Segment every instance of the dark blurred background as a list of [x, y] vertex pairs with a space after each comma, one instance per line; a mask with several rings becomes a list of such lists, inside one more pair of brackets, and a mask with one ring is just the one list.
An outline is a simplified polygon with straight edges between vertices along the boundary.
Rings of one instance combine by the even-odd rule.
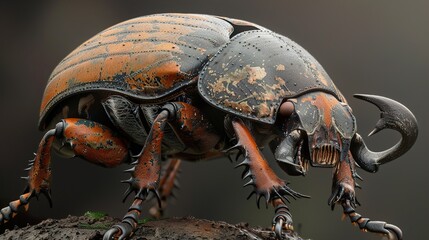
[[[366, 93], [382, 95], [398, 100], [412, 110], [419, 121], [420, 135], [416, 145], [403, 157], [382, 167], [377, 174], [359, 173], [364, 177], [363, 190], [357, 190], [358, 199], [362, 204], [357, 211], [375, 220], [387, 221], [401, 227], [407, 239], [423, 239], [427, 230], [428, 202], [428, 180], [429, 162], [424, 148], [429, 140], [428, 132], [429, 48], [429, 1], [390, 1], [276, 1], [272, 0], [220, 1], [140, 1], [1, 1], [0, 6], [0, 112], [0, 202], [2, 207], [19, 196], [25, 185], [19, 178], [36, 148], [42, 135], [37, 129], [39, 107], [46, 81], [56, 64], [77, 46], [100, 31], [114, 24], [135, 17], [154, 13], [171, 12], [187, 12], [220, 15], [252, 21], [289, 37], [305, 48], [321, 63], [348, 100], [356, 115], [360, 134], [365, 135], [371, 131], [379, 116], [379, 112], [374, 106], [352, 98], [353, 93]], [[224, 158], [208, 162], [184, 163], [180, 180], [182, 186], [177, 198], [167, 210], [168, 216], [183, 216], [190, 215], [201, 218], [227, 221], [231, 223], [248, 222], [253, 225], [269, 226], [274, 209], [257, 209], [254, 199], [245, 201], [250, 189], [242, 189], [241, 171]], [[52, 190], [55, 208], [50, 209], [45, 198], [32, 201], [29, 213], [24, 218], [61, 218], [69, 214], [79, 215], [88, 210], [108, 212], [111, 216], [122, 217], [130, 203], [121, 204], [122, 195], [126, 188], [119, 181], [129, 176], [121, 172], [126, 166], [114, 169], [104, 169], [77, 159], [64, 159], [54, 158], [53, 163], [53, 179]], [[281, 177], [290, 181], [293, 189], [312, 196], [310, 200], [305, 199], [292, 202], [291, 207], [296, 227], [302, 232], [303, 237], [314, 239], [380, 239], [380, 236], [362, 233], [347, 221], [340, 221], [342, 212], [338, 207], [333, 213], [326, 203], [331, 191], [331, 170], [313, 168], [307, 177], [289, 177], [279, 171]], [[399, 135], [391, 131], [385, 131], [365, 140], [372, 150], [381, 150], [392, 145], [399, 139]], [[277, 165], [271, 160], [272, 167]]]

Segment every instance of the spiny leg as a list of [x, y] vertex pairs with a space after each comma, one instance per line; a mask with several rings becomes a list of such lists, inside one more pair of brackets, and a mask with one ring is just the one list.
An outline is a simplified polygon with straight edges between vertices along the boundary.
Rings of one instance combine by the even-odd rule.
[[47, 197], [52, 207], [52, 202], [50, 194], [50, 182], [51, 170], [50, 166], [51, 158], [51, 149], [55, 139], [63, 143], [63, 147], [71, 149], [75, 155], [93, 163], [108, 167], [112, 167], [121, 164], [128, 156], [128, 152], [126, 143], [117, 137], [115, 133], [106, 127], [98, 123], [83, 119], [76, 119], [70, 118], [64, 120], [57, 124], [55, 129], [50, 130], [45, 134], [40, 143], [34, 159], [30, 161], [30, 165], [27, 169], [29, 173], [28, 177], [23, 177], [29, 182], [24, 194], [20, 196], [18, 200], [10, 202], [9, 206], [2, 209], [0, 216], [0, 224], [2, 220], [7, 221], [17, 213], [19, 207], [24, 206], [27, 210], [29, 201], [32, 197], [37, 196], [41, 193]]
[[177, 177], [179, 170], [180, 165], [182, 160], [176, 158], [172, 158], [169, 162], [167, 167], [161, 178], [159, 190], [161, 202], [161, 208], [158, 204], [149, 209], [149, 212], [151, 216], [158, 219], [162, 217], [163, 211], [167, 205], [167, 201], [170, 196], [173, 196], [173, 192], [174, 188], [178, 188]]
[[361, 178], [354, 172], [353, 163], [353, 159], [349, 156], [351, 163], [345, 160], [339, 162], [334, 173], [333, 190], [329, 202], [333, 210], [335, 204], [337, 203], [342, 205], [344, 214], [349, 217], [352, 223], [358, 225], [361, 230], [371, 232], [384, 234], [390, 239], [402, 240], [402, 231], [397, 226], [380, 221], [373, 221], [368, 218], [363, 217], [355, 211], [356, 204], [359, 204], [356, 199], [354, 191], [354, 187], [356, 186], [354, 177]]
[[353, 205], [358, 204], [355, 195], [355, 181], [354, 177], [352, 173], [352, 168], [350, 162], [350, 155], [348, 159], [339, 161], [336, 166], [334, 170], [333, 180], [332, 187], [332, 193], [328, 203], [331, 207], [333, 211], [336, 203], [340, 203], [344, 199], [350, 200]]
[[42, 192], [48, 199], [51, 206], [52, 202], [50, 195], [49, 183], [50, 179], [51, 172], [50, 167], [50, 162], [51, 158], [50, 156], [52, 143], [55, 137], [56, 133], [63, 130], [57, 125], [56, 129], [52, 129], [45, 134], [40, 143], [34, 159], [30, 160], [29, 167], [25, 170], [29, 171], [29, 177], [22, 177], [23, 179], [28, 181], [28, 184], [22, 195], [17, 200], [10, 202], [8, 206], [0, 210], [0, 223], [8, 221], [16, 215], [19, 209], [19, 207], [23, 207], [27, 210], [29, 206], [29, 201], [32, 197], [37, 196]]
[[132, 163], [135, 166], [128, 170], [132, 175], [130, 179], [122, 182], [130, 183], [130, 185], [125, 195], [125, 200], [130, 193], [135, 192], [136, 194], [133, 203], [120, 223], [113, 225], [104, 235], [103, 239], [108, 240], [114, 238], [125, 239], [131, 235], [138, 225], [138, 220], [141, 214], [141, 204], [147, 199], [149, 192], [153, 192], [156, 196], [160, 205], [160, 197], [157, 189], [159, 184], [160, 170], [161, 147], [163, 136], [163, 130], [168, 119], [169, 115], [169, 110], [163, 109], [155, 119], [147, 138], [145, 145], [142, 151], [139, 155], [138, 160]]
[[266, 200], [266, 206], [271, 201], [276, 209], [276, 214], [273, 221], [277, 236], [281, 236], [283, 229], [289, 230], [293, 230], [292, 225], [292, 219], [289, 210], [285, 204], [289, 201], [288, 197], [296, 198], [307, 197], [290, 189], [284, 181], [279, 178], [269, 166], [259, 149], [251, 133], [245, 124], [241, 119], [236, 118], [232, 120], [232, 124], [238, 143], [231, 149], [239, 148], [244, 154], [245, 160], [237, 166], [245, 166], [246, 168], [243, 174], [243, 179], [250, 178], [249, 182], [243, 186], [253, 185], [254, 189], [248, 198], [255, 194], [258, 207], [259, 208], [260, 199], [264, 196]]
[[186, 148], [183, 152], [173, 154], [170, 156], [171, 160], [166, 170], [161, 179], [159, 191], [161, 198], [161, 208], [155, 206], [150, 209], [150, 213], [153, 217], [158, 218], [162, 216], [162, 211], [166, 206], [168, 196], [172, 196], [174, 187], [178, 188], [177, 177], [181, 159], [193, 160], [206, 159], [223, 156], [223, 153], [217, 150], [222, 147], [220, 143], [220, 137], [215, 130], [213, 125], [205, 115], [196, 107], [190, 104], [179, 102], [175, 102], [170, 104], [170, 109], [174, 109], [174, 113], [169, 120], [169, 124], [174, 130], [180, 140], [185, 144]]
[[[130, 187], [126, 194], [127, 197], [131, 192], [137, 192], [135, 202], [141, 203], [146, 199], [149, 192], [154, 192], [161, 205], [161, 199], [158, 189], [160, 181], [160, 175], [161, 145], [164, 133], [163, 130], [167, 121], [180, 139], [186, 146], [185, 153], [199, 155], [213, 152], [212, 150], [217, 146], [220, 138], [215, 132], [212, 125], [197, 108], [189, 104], [181, 102], [168, 103], [162, 107], [160, 112], [155, 119], [149, 133], [144, 147], [135, 164], [136, 166], [127, 171], [132, 173], [132, 177], [125, 182], [129, 183]], [[131, 235], [137, 226], [137, 220], [141, 213], [133, 207], [129, 209], [128, 213], [119, 224], [115, 225], [109, 230], [105, 234], [103, 239], [107, 239], [116, 238], [123, 239]]]

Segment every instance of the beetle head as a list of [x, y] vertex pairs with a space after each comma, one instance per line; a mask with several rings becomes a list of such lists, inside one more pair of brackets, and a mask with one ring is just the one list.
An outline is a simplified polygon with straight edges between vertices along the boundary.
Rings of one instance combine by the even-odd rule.
[[339, 160], [347, 159], [351, 140], [356, 132], [356, 122], [350, 107], [330, 94], [322, 92], [310, 92], [295, 98], [289, 99], [281, 105], [279, 112], [282, 123], [282, 137], [275, 151], [275, 156], [284, 170], [291, 174], [297, 175], [304, 174], [308, 167], [309, 162], [312, 166], [327, 167], [333, 167]]

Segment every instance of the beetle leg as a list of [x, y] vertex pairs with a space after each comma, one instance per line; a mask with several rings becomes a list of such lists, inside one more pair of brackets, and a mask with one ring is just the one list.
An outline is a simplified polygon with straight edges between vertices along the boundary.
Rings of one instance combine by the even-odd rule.
[[167, 205], [167, 201], [168, 197], [173, 196], [173, 192], [174, 188], [178, 188], [179, 187], [177, 181], [177, 176], [179, 172], [179, 168], [181, 163], [181, 159], [174, 158], [170, 160], [170, 161], [162, 176], [160, 181], [160, 185], [159, 189], [161, 202], [161, 208], [158, 204], [149, 209], [149, 212], [152, 217], [159, 219], [163, 215], [163, 211]]
[[286, 183], [277, 176], [265, 160], [249, 130], [245, 124], [241, 119], [236, 118], [232, 120], [232, 126], [238, 141], [237, 145], [232, 148], [237, 148], [241, 149], [245, 157], [244, 161], [237, 166], [245, 166], [246, 168], [243, 174], [243, 178], [250, 178], [250, 181], [243, 186], [253, 185], [254, 189], [249, 197], [249, 198], [255, 193], [258, 207], [259, 209], [259, 203], [262, 196], [265, 197], [267, 208], [269, 202], [272, 202], [276, 210], [276, 215], [273, 220], [276, 233], [281, 235], [282, 229], [292, 230], [292, 219], [288, 209], [285, 204], [289, 201], [288, 197], [296, 198], [307, 197], [289, 188]]
[[[390, 239], [402, 240], [402, 233], [401, 229], [394, 225], [379, 221], [373, 221], [368, 218], [363, 217], [355, 211], [356, 204], [359, 204], [356, 199], [354, 190], [355, 186], [353, 163], [351, 163], [347, 160], [343, 160], [338, 163], [334, 173], [332, 194], [330, 198], [329, 203], [333, 210], [336, 203], [337, 203], [342, 205], [345, 215], [349, 216], [352, 223], [358, 225], [361, 230], [371, 232], [384, 234]], [[353, 160], [350, 155], [349, 157], [350, 161], [354, 161]]]
[[130, 236], [136, 228], [141, 211], [134, 206], [141, 203], [148, 198], [149, 191], [155, 194], [160, 206], [162, 200], [158, 190], [160, 182], [160, 174], [161, 168], [160, 164], [161, 156], [161, 146], [164, 134], [164, 128], [167, 121], [180, 139], [184, 142], [187, 147], [186, 151], [190, 154], [201, 154], [210, 153], [218, 144], [220, 137], [214, 133], [213, 128], [208, 120], [196, 108], [189, 104], [181, 102], [166, 103], [167, 104], [161, 108], [160, 112], [154, 120], [142, 151], [138, 156], [138, 160], [132, 164], [136, 165], [126, 172], [131, 172], [132, 176], [129, 180], [123, 181], [130, 184], [130, 186], [126, 193], [126, 197], [132, 192], [136, 192], [135, 200], [132, 206], [124, 217], [121, 223], [115, 225], [103, 235], [105, 240], [117, 237], [120, 239]]
[[169, 165], [160, 181], [160, 186], [159, 190], [161, 198], [161, 204], [162, 208], [155, 206], [150, 209], [150, 213], [153, 217], [158, 218], [162, 215], [162, 209], [165, 207], [167, 199], [172, 193], [173, 187], [176, 186], [176, 178], [180, 163], [180, 159], [196, 160], [201, 159], [206, 159], [223, 156], [223, 154], [215, 149], [220, 147], [220, 137], [214, 130], [214, 126], [210, 123], [209, 119], [200, 112], [199, 109], [189, 104], [182, 102], [170, 103], [170, 112], [174, 112], [171, 116], [169, 120], [170, 127], [173, 128], [179, 139], [186, 145], [186, 149], [179, 153], [173, 154]]
[[354, 207], [350, 200], [344, 200], [341, 202], [344, 212], [344, 214], [348, 216], [353, 224], [357, 224], [361, 230], [376, 233], [380, 233], [385, 235], [391, 240], [403, 240], [402, 233], [400, 228], [394, 225], [381, 221], [373, 221], [368, 218], [363, 217], [355, 211]]
[[273, 229], [277, 238], [282, 239], [283, 230], [288, 230], [292, 231], [294, 230], [293, 225], [292, 216], [289, 210], [289, 209], [283, 202], [280, 198], [275, 198], [272, 202], [275, 209], [275, 215], [273, 218], [272, 225], [273, 223]]
[[7, 221], [17, 213], [19, 207], [28, 208], [29, 201], [32, 197], [37, 196], [41, 193], [47, 197], [52, 207], [52, 202], [50, 194], [50, 182], [51, 170], [50, 166], [51, 158], [51, 150], [54, 140], [56, 139], [64, 143], [64, 147], [70, 147], [74, 154], [83, 158], [88, 161], [104, 166], [110, 167], [115, 166], [123, 162], [128, 156], [126, 144], [111, 131], [106, 127], [98, 123], [83, 119], [76, 119], [71, 118], [63, 120], [56, 125], [55, 129], [50, 130], [45, 134], [40, 143], [34, 159], [30, 161], [30, 167], [26, 169], [30, 174], [23, 179], [28, 180], [28, 185], [24, 194], [20, 196], [18, 200], [10, 202], [9, 206], [2, 209], [0, 215], [0, 224], [3, 220]]
[[50, 197], [49, 190], [49, 184], [51, 172], [50, 167], [50, 150], [57, 131], [61, 131], [56, 128], [49, 131], [45, 134], [40, 143], [36, 154], [34, 160], [30, 160], [30, 167], [25, 170], [29, 170], [29, 176], [22, 178], [28, 181], [28, 185], [24, 191], [24, 194], [21, 195], [18, 200], [10, 202], [8, 206], [0, 210], [0, 224], [2, 221], [7, 222], [17, 214], [19, 207], [23, 207], [27, 210], [29, 205], [29, 201], [32, 197], [37, 196], [42, 192], [47, 196], [50, 204], [52, 204]]
[[255, 141], [245, 123], [240, 119], [237, 118], [232, 120], [232, 125], [235, 132], [238, 143], [232, 148], [238, 148], [242, 150], [245, 158], [237, 167], [242, 166], [247, 167], [243, 173], [243, 179], [250, 178], [250, 181], [244, 186], [250, 185], [254, 186], [255, 190], [251, 193], [257, 195], [257, 203], [259, 208], [259, 202], [261, 197], [264, 196], [267, 204], [274, 198], [279, 198], [289, 203], [288, 197], [296, 198], [307, 197], [307, 196], [300, 194], [289, 188], [285, 182], [278, 177], [270, 167], [260, 151]]
[[328, 203], [331, 207], [333, 211], [336, 203], [341, 203], [342, 200], [350, 200], [354, 207], [358, 203], [355, 196], [355, 181], [352, 172], [351, 163], [350, 165], [349, 160], [341, 160], [337, 165], [334, 170], [333, 182], [332, 189], [332, 193], [329, 199]]
[[134, 166], [128, 170], [132, 175], [130, 179], [122, 182], [130, 184], [129, 188], [125, 194], [125, 200], [130, 193], [135, 192], [136, 194], [133, 203], [120, 223], [113, 225], [104, 235], [103, 240], [109, 240], [115, 238], [124, 239], [132, 235], [138, 224], [138, 220], [142, 211], [142, 204], [147, 198], [149, 193], [152, 192], [156, 195], [159, 205], [161, 202], [157, 187], [158, 189], [161, 168], [160, 164], [161, 154], [161, 147], [163, 136], [163, 130], [169, 117], [170, 113], [169, 109], [163, 108], [154, 121], [141, 153], [138, 156], [138, 160], [132, 163]]

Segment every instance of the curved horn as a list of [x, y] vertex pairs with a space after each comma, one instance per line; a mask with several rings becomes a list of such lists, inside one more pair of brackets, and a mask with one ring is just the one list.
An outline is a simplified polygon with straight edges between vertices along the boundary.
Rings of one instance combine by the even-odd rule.
[[364, 142], [363, 138], [358, 134], [356, 134], [352, 141], [350, 149], [353, 156], [359, 166], [365, 170], [371, 172], [377, 172], [379, 165], [389, 162], [401, 156], [411, 148], [415, 142], [418, 134], [417, 120], [410, 110], [400, 103], [385, 97], [373, 95], [355, 94], [354, 97], [367, 101], [377, 106], [381, 112], [381, 116], [374, 129], [369, 135], [370, 136], [386, 128], [389, 128], [400, 132], [401, 136], [401, 140], [392, 147], [391, 148], [381, 152], [373, 152], [368, 149]]

